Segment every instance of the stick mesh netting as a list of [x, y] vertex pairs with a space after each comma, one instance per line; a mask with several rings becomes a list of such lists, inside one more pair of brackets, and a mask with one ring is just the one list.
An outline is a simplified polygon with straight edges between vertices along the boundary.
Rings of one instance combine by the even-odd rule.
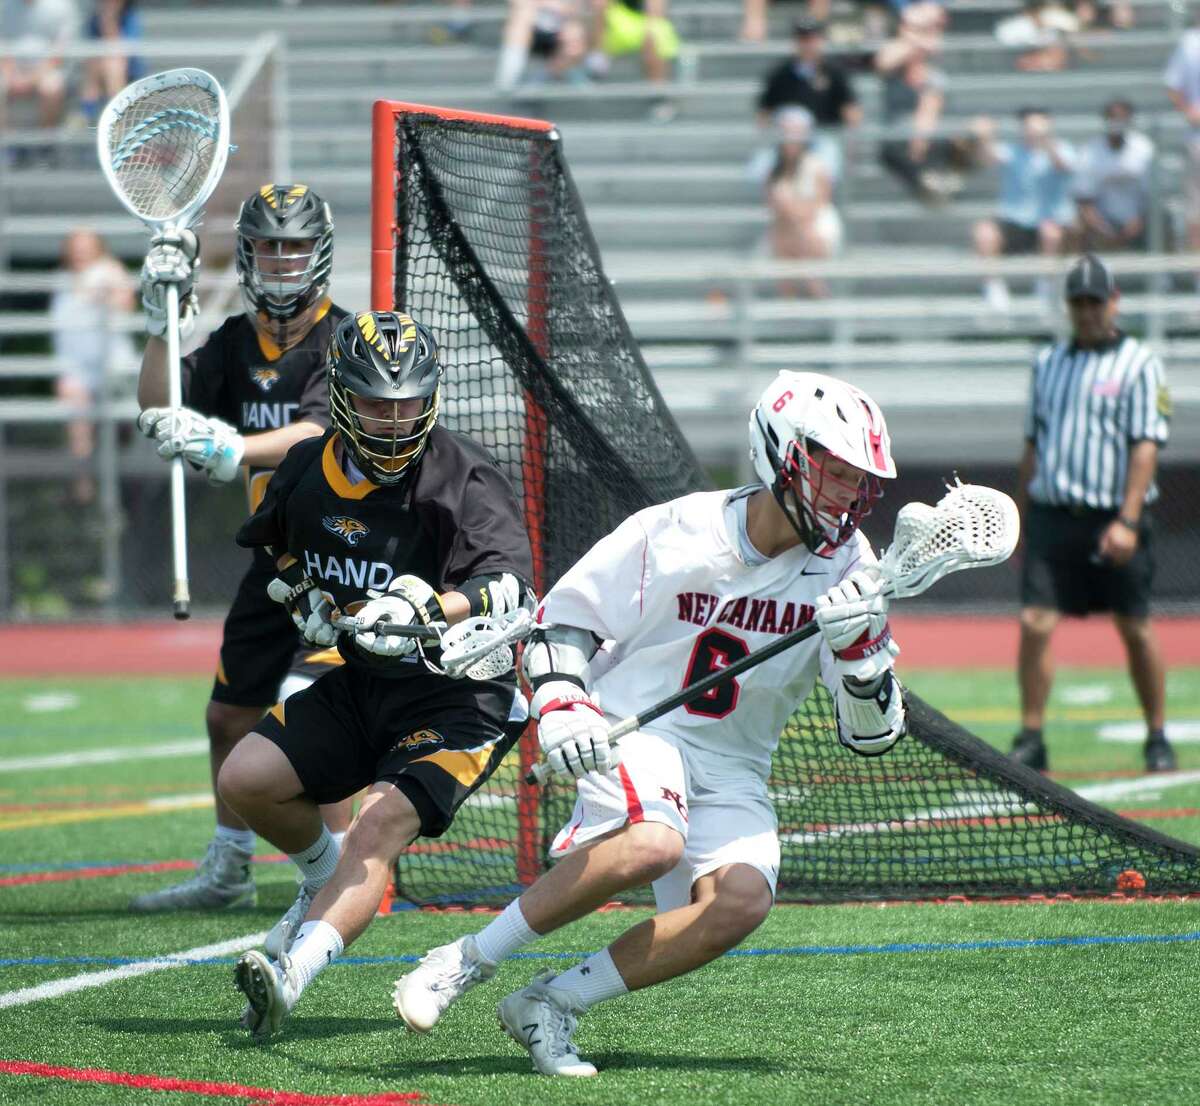
[[[606, 278], [559, 143], [548, 126], [389, 105], [383, 117], [377, 105], [373, 307], [402, 307], [435, 328], [447, 368], [445, 422], [479, 440], [503, 466], [523, 499], [542, 591], [597, 539], [644, 505], [708, 486], [705, 477], [652, 382]], [[1004, 757], [912, 695], [911, 734], [887, 756], [860, 759], [837, 742], [830, 695], [820, 686], [789, 722], [775, 759], [771, 786], [783, 844], [780, 899], [821, 900], [1112, 892], [1122, 871], [1140, 872], [1150, 893], [1200, 890], [1200, 852], [1095, 806]], [[419, 841], [396, 866], [397, 893], [417, 903], [504, 902], [543, 866], [546, 844], [569, 814], [573, 793], [553, 783], [541, 792], [519, 782], [537, 746], [526, 736], [520, 762], [515, 752], [462, 811], [444, 839]]]

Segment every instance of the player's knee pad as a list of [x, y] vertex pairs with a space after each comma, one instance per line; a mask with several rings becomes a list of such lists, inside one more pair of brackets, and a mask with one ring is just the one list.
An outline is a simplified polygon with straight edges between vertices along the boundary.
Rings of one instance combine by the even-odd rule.
[[907, 720], [901, 685], [890, 669], [883, 677], [877, 689], [867, 696], [857, 694], [843, 681], [834, 692], [840, 742], [861, 756], [877, 756], [887, 752], [907, 731]]

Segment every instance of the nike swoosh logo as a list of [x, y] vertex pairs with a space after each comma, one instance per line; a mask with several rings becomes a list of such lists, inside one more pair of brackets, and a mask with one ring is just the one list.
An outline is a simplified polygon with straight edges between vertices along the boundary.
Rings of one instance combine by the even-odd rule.
[[325, 846], [317, 856], [307, 861], [310, 866], [316, 863], [324, 856], [328, 849], [329, 842], [326, 842]]
[[829, 574], [828, 571], [823, 571], [815, 572], [804, 569], [800, 571], [802, 576], [808, 576], [825, 575]]

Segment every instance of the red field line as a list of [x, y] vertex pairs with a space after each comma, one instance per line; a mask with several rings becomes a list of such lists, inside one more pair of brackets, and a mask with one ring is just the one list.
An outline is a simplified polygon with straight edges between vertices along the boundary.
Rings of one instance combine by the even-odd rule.
[[[215, 620], [194, 620], [184, 624], [169, 622], [139, 622], [116, 625], [74, 624], [0, 627], [0, 676], [141, 675], [205, 675], [215, 670], [222, 624]], [[1015, 663], [1017, 640], [1016, 616], [930, 616], [899, 611], [892, 619], [895, 638], [902, 645], [901, 667], [910, 669], [945, 668], [1010, 667]], [[1101, 617], [1086, 620], [1065, 619], [1057, 630], [1051, 649], [1058, 663], [1084, 667], [1118, 667], [1124, 665], [1124, 652], [1110, 620]], [[1169, 666], [1200, 665], [1200, 618], [1157, 618], [1155, 626]]]
[[177, 860], [143, 864], [111, 866], [29, 873], [0, 878], [0, 887], [4, 887], [100, 878], [124, 875], [190, 869], [194, 869], [197, 865], [195, 861]]
[[213, 1097], [246, 1099], [275, 1106], [410, 1106], [423, 1100], [419, 1092], [384, 1092], [368, 1094], [318, 1095], [267, 1088], [94, 1069], [80, 1069], [20, 1061], [0, 1061], [0, 1074], [49, 1078], [80, 1083], [115, 1085], [139, 1089], [190, 1094]]

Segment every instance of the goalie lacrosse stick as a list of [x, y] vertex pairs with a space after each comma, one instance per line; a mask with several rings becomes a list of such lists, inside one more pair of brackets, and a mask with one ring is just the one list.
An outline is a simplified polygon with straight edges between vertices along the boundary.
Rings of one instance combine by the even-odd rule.
[[[1016, 547], [1021, 526], [1014, 501], [1004, 493], [982, 485], [953, 485], [935, 507], [916, 502], [905, 505], [898, 514], [892, 543], [885, 551], [876, 569], [886, 597], [905, 598], [921, 594], [944, 576], [962, 570], [992, 566], [1006, 561]], [[610, 744], [663, 715], [702, 696], [730, 680], [819, 633], [819, 625], [814, 619], [791, 633], [696, 682], [634, 716], [625, 717], [607, 731]], [[527, 783], [544, 783], [551, 771], [545, 763], [537, 763], [525, 777]]]
[[372, 625], [351, 616], [337, 616], [330, 621], [338, 631], [353, 633], [367, 631], [390, 636], [406, 636], [415, 638], [421, 643], [441, 646], [440, 663], [436, 664], [426, 659], [425, 663], [435, 672], [457, 679], [465, 676], [474, 680], [494, 679], [510, 670], [515, 660], [512, 645], [527, 638], [535, 625], [529, 610], [519, 609], [494, 618], [484, 617], [468, 618], [448, 628], [440, 629], [430, 626], [379, 621]]
[[[128, 210], [156, 233], [188, 227], [196, 218], [223, 173], [229, 150], [229, 112], [223, 91], [213, 76], [199, 69], [181, 68], [149, 76], [126, 87], [106, 106], [99, 121], [97, 137], [99, 161], [113, 193]], [[170, 465], [175, 618], [187, 619], [190, 605], [187, 564], [183, 460], [177, 455]], [[173, 408], [182, 407], [178, 286], [167, 285], [168, 404]]]

